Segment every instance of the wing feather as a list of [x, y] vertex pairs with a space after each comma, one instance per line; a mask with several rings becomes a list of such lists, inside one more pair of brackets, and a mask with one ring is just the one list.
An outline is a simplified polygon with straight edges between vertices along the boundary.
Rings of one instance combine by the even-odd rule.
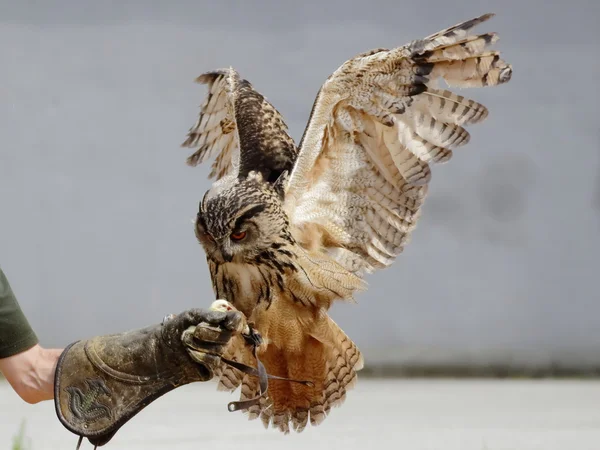
[[308, 229], [322, 241], [310, 244], [312, 248], [324, 247], [324, 251], [351, 272], [359, 275], [390, 266], [406, 246], [419, 218], [431, 178], [431, 165], [450, 161], [455, 149], [469, 143], [470, 135], [465, 127], [485, 120], [488, 114], [486, 106], [435, 85], [441, 77], [448, 86], [467, 87], [495, 86], [510, 81], [513, 68], [501, 59], [498, 52], [488, 48], [498, 40], [496, 33], [471, 34], [470, 29], [494, 16], [487, 14], [443, 30], [428, 37], [391, 50], [380, 49], [362, 54], [346, 62], [325, 82], [318, 94], [300, 146], [299, 154], [286, 186], [285, 208], [303, 243], [302, 230]]
[[230, 172], [239, 156], [239, 146], [233, 116], [232, 106], [228, 100], [230, 92], [229, 70], [217, 70], [205, 73], [196, 78], [196, 82], [207, 85], [208, 93], [201, 106], [201, 110], [196, 122], [188, 132], [186, 140], [182, 143], [182, 147], [195, 148], [195, 152], [187, 158], [187, 165], [194, 166], [203, 163], [206, 159], [216, 157], [208, 178], [220, 179]]
[[188, 132], [187, 139], [182, 143], [182, 147], [195, 148], [195, 152], [187, 158], [187, 165], [195, 166], [211, 158], [215, 158], [208, 178], [219, 180], [230, 174], [237, 177], [245, 176], [252, 170], [261, 172], [266, 180], [275, 181], [284, 170], [290, 171], [297, 155], [297, 149], [292, 139], [287, 132], [287, 126], [280, 114], [247, 80], [241, 79], [236, 71], [231, 68], [208, 72], [198, 77], [195, 81], [208, 86], [208, 93], [202, 105], [198, 119]]

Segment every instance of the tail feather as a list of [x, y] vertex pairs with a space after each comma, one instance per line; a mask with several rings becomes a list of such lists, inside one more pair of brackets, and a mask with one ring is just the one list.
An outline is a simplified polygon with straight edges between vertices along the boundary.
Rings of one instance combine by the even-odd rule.
[[[261, 418], [267, 427], [267, 417], [271, 418], [271, 425], [276, 428], [285, 433], [289, 433], [290, 407], [290, 400], [293, 399], [292, 387], [289, 381], [269, 379], [268, 395], [272, 402], [272, 415], [269, 413], [265, 418], [261, 412]], [[269, 374], [285, 378], [289, 378], [288, 367], [288, 355], [286, 355], [274, 345], [270, 345], [265, 353], [261, 357], [266, 369]]]
[[261, 402], [260, 409], [260, 418], [265, 428], [267, 430], [272, 422], [274, 413], [273, 410], [273, 405], [271, 399], [263, 405]]
[[309, 410], [307, 407], [306, 409], [302, 408], [297, 408], [294, 415], [292, 417], [292, 428], [298, 433], [302, 432], [308, 423], [309, 417]]
[[322, 389], [322, 375], [325, 371], [326, 363], [323, 353], [322, 344], [310, 336], [307, 340], [303, 353], [288, 356], [288, 370], [289, 378], [296, 379], [308, 379], [314, 383], [314, 387], [304, 385], [297, 383], [290, 384], [292, 392], [292, 397], [290, 402], [292, 413], [291, 412], [292, 425], [295, 431], [300, 432], [304, 429], [308, 421], [312, 400]]
[[[258, 404], [250, 407], [246, 410], [241, 411], [248, 415], [248, 420], [254, 420], [260, 417], [266, 427], [268, 427], [271, 420], [272, 412], [272, 400], [268, 397], [261, 397]], [[249, 400], [259, 395], [259, 383], [257, 378], [248, 375], [244, 375], [241, 387], [240, 400], [244, 401]]]

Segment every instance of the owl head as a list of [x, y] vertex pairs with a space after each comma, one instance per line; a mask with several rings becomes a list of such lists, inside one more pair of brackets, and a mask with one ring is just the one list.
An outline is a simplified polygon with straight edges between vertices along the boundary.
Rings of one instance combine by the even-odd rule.
[[210, 259], [220, 263], [230, 262], [245, 263], [255, 263], [267, 249], [277, 248], [282, 239], [289, 235], [288, 228], [289, 222], [282, 208], [282, 186], [285, 178], [283, 177], [274, 184], [264, 181], [260, 173], [250, 172], [246, 178], [229, 180], [226, 185], [215, 186], [208, 191], [200, 203], [195, 225], [195, 235]]

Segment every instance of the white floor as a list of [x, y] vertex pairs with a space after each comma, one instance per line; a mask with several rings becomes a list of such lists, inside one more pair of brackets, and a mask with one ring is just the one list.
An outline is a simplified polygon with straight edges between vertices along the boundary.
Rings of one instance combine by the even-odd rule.
[[[265, 430], [260, 421], [249, 421], [240, 413], [229, 413], [225, 406], [232, 397], [225, 393], [216, 391], [212, 383], [185, 386], [155, 401], [127, 424], [105, 448], [109, 450], [128, 449], [230, 449], [249, 450], [292, 449], [313, 450], [322, 449], [345, 450], [380, 448], [416, 450], [506, 450], [600, 450], [600, 381], [394, 380], [360, 380], [341, 408], [335, 409], [319, 427], [306, 429], [302, 434], [281, 435], [277, 430]], [[9, 449], [22, 420], [26, 418], [26, 432], [32, 450], [55, 449], [74, 449], [77, 439], [62, 427], [56, 418], [52, 402], [30, 405], [21, 402], [6, 383], [0, 383], [0, 449]], [[92, 448], [87, 442], [81, 448]]]

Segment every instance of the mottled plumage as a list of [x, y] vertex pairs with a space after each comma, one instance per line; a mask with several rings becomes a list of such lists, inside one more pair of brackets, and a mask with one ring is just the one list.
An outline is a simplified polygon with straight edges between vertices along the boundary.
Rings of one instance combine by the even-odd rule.
[[[216, 156], [211, 176], [217, 179], [200, 203], [195, 234], [205, 250], [216, 296], [230, 301], [266, 339], [258, 352], [269, 373], [282, 377], [313, 381], [315, 388], [279, 380], [270, 380], [268, 397], [248, 411], [251, 418], [257, 418], [288, 433], [290, 425], [300, 432], [308, 422], [319, 424], [334, 406], [342, 404], [362, 365], [362, 356], [353, 342], [327, 314], [334, 300], [351, 300], [356, 292], [365, 288], [365, 274], [390, 266], [403, 250], [419, 218], [430, 180], [432, 164], [449, 161], [455, 148], [465, 145], [471, 137], [464, 127], [484, 120], [489, 113], [483, 105], [436, 85], [440, 78], [450, 87], [492, 87], [510, 81], [513, 69], [489, 48], [497, 40], [495, 33], [470, 34], [470, 29], [492, 17], [487, 14], [394, 49], [377, 49], [348, 60], [325, 81], [317, 96], [301, 142], [296, 148], [279, 113], [232, 69], [212, 72], [199, 78], [210, 87], [197, 124], [190, 130], [185, 146], [199, 149], [187, 161], [194, 165], [209, 156]], [[240, 386], [242, 400], [256, 396], [259, 380], [225, 366], [218, 372], [219, 388], [233, 390]], [[229, 358], [252, 365], [251, 352], [241, 342], [229, 348]]]
[[235, 170], [236, 176], [246, 176], [252, 170], [259, 171], [265, 178], [274, 180], [285, 170], [291, 171], [297, 152], [293, 139], [287, 134], [287, 126], [279, 113], [247, 80], [241, 79], [233, 69], [225, 69], [205, 73], [195, 80], [208, 85], [209, 93], [204, 102], [197, 123], [190, 129], [187, 139], [181, 146], [199, 149], [187, 159], [189, 165], [194, 166], [217, 154], [209, 177], [219, 179]]

